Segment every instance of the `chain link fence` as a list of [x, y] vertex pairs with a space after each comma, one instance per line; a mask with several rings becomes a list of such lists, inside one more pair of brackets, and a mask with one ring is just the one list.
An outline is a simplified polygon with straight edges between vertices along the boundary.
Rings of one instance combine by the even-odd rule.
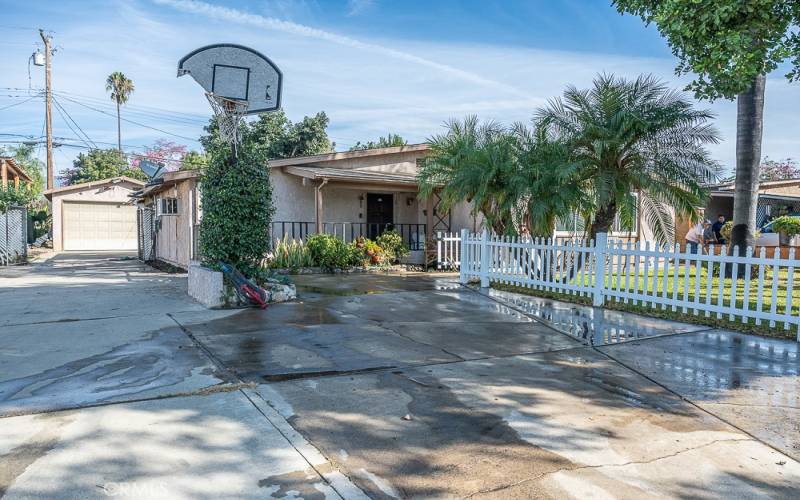
[[145, 262], [154, 260], [155, 256], [155, 212], [152, 208], [146, 207], [141, 207], [137, 212], [138, 258]]
[[25, 262], [27, 255], [28, 223], [27, 210], [23, 207], [11, 207], [5, 212], [0, 212], [0, 265], [7, 265]]

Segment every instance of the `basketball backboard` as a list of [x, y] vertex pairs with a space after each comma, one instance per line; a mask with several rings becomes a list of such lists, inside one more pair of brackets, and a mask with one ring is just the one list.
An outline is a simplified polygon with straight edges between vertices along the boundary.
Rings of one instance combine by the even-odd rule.
[[178, 76], [189, 74], [209, 93], [217, 97], [232, 99], [246, 103], [246, 114], [256, 114], [279, 109], [282, 89], [282, 73], [270, 59], [255, 50], [237, 44], [216, 44], [197, 49], [181, 59], [178, 66]]

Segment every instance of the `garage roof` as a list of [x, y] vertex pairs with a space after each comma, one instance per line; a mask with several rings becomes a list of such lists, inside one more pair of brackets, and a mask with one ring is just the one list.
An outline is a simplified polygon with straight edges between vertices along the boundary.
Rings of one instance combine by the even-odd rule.
[[146, 184], [144, 182], [127, 176], [120, 176], [111, 178], [71, 185], [51, 189], [44, 192], [45, 197], [49, 200], [51, 200], [53, 195], [71, 191], [78, 191], [108, 185], [118, 184], [123, 182], [127, 182], [133, 184], [137, 187], [142, 187]]

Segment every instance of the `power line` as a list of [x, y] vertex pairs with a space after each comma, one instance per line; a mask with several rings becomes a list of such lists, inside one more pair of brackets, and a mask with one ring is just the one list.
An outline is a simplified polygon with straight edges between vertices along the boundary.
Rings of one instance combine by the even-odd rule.
[[[170, 132], [138, 122], [129, 119], [123, 118], [119, 118], [123, 121], [147, 128], [165, 134], [179, 138], [191, 141], [197, 141], [197, 138], [195, 138], [184, 136]], [[117, 117], [113, 114], [80, 102], [72, 99], [68, 97], [62, 96], [63, 98], [75, 103], [79, 105], [100, 113], [106, 115], [116, 118]]]
[[[157, 116], [163, 119], [201, 124], [206, 124], [209, 119], [201, 115], [176, 111], [144, 105], [133, 104], [127, 103], [125, 107], [127, 111], [145, 115]], [[81, 95], [65, 91], [56, 91], [53, 93], [89, 104], [114, 109], [114, 106], [106, 100], [95, 97]]]
[[[74, 134], [78, 136], [87, 146], [96, 148], [98, 146], [95, 144], [89, 144], [92, 140], [83, 131], [71, 117], [63, 108], [58, 101], [54, 97], [53, 102], [55, 105], [56, 109], [62, 118], [62, 119]], [[81, 138], [81, 134], [76, 131], [70, 123], [71, 120], [75, 125], [83, 134], [85, 138]], [[69, 120], [66, 118], [69, 117]]]

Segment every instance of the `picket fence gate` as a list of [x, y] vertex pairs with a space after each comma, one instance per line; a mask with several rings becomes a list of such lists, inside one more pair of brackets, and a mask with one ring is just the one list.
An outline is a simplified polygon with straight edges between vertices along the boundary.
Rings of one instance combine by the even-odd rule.
[[725, 247], [697, 253], [648, 242], [642, 244], [609, 239], [607, 234], [599, 234], [596, 241], [569, 239], [560, 241], [549, 238], [501, 237], [487, 233], [477, 234], [464, 230], [459, 234], [439, 234], [437, 240], [437, 268], [459, 268], [461, 283], [479, 278], [482, 288], [493, 282], [573, 295], [590, 297], [594, 306], [602, 306], [609, 300], [631, 304], [647, 309], [679, 311], [683, 313], [746, 322], [753, 321], [757, 326], [767, 321], [771, 328], [795, 329], [800, 342], [800, 290], [795, 291], [795, 270], [800, 264], [795, 258], [795, 249], [791, 248], [787, 259], [781, 258], [780, 251], [768, 258], [763, 246], [756, 256], [750, 246], [743, 257], [738, 257], [738, 246], [729, 257]]

